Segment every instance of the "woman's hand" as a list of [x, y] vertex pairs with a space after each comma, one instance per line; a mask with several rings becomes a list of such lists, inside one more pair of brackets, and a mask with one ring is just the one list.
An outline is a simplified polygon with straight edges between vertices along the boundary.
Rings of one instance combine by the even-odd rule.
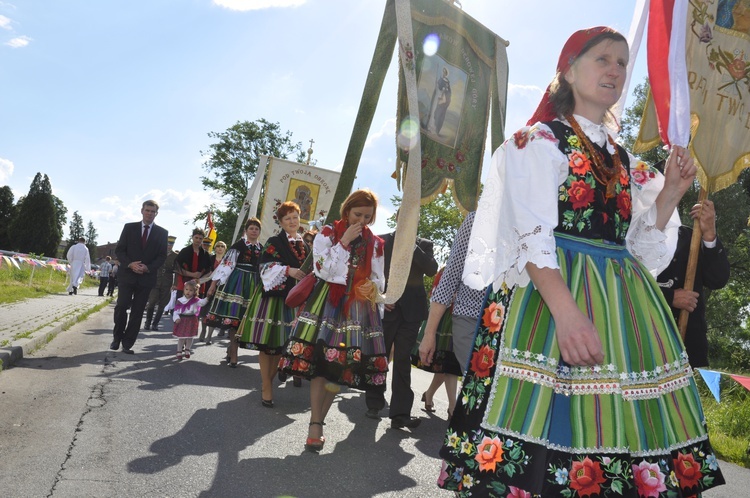
[[342, 237], [340, 241], [342, 245], [347, 246], [354, 240], [361, 235], [364, 226], [360, 223], [356, 223], [349, 226]]
[[577, 366], [590, 366], [601, 364], [604, 359], [602, 344], [597, 330], [593, 323], [576, 307], [566, 311], [561, 316], [555, 315], [556, 334], [559, 348], [562, 356], [566, 363]]
[[429, 330], [426, 328], [421, 342], [419, 348], [419, 355], [421, 363], [427, 366], [431, 365], [435, 351], [436, 343], [436, 330]]
[[211, 296], [215, 293], [217, 285], [216, 286], [216, 281], [212, 281], [212, 282], [207, 292], [208, 295]]
[[306, 276], [305, 272], [297, 268], [292, 268], [290, 267], [288, 271], [288, 275], [297, 280], [300, 280]]

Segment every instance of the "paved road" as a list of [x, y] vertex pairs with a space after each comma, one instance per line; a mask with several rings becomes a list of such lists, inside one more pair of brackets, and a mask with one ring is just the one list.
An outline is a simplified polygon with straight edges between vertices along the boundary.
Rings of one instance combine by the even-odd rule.
[[[386, 419], [378, 423], [364, 417], [364, 399], [358, 391], [343, 391], [333, 406], [326, 424], [327, 447], [318, 456], [302, 450], [308, 422], [309, 391], [306, 383], [295, 389], [290, 382], [277, 387], [274, 410], [260, 407], [258, 363], [255, 353], [243, 352], [239, 368], [231, 369], [222, 364], [223, 345], [197, 346], [193, 358], [178, 363], [174, 358], [175, 343], [169, 332], [142, 332], [133, 356], [106, 350], [111, 338], [112, 304], [82, 322], [59, 334], [53, 341], [0, 374], [0, 495], [15, 497], [157, 496], [348, 497], [451, 497], [434, 485], [439, 465], [437, 453], [446, 423], [447, 402], [443, 391], [436, 398], [437, 413], [428, 416], [415, 405], [414, 413], [426, 419], [413, 433], [390, 429]], [[745, 497], [750, 486], [750, 471], [726, 463], [722, 466], [731, 484], [705, 494], [707, 498]], [[423, 393], [431, 376], [414, 370], [415, 393]]]

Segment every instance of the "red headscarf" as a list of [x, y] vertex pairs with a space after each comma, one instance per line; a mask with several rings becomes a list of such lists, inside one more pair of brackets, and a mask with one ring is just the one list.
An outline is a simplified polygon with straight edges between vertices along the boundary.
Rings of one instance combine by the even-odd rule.
[[[579, 55], [584, 46], [592, 39], [604, 33], [619, 33], [612, 28], [604, 26], [598, 26], [577, 31], [568, 39], [563, 48], [560, 55], [557, 66], [557, 73], [561, 74], [565, 74]], [[541, 121], [551, 121], [557, 117], [554, 108], [549, 98], [551, 83], [547, 88], [536, 110], [527, 123], [528, 126]]]

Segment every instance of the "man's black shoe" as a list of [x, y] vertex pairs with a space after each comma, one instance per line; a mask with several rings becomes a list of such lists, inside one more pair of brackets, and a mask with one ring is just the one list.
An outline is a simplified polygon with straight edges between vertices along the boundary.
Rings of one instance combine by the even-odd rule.
[[405, 416], [393, 418], [391, 422], [391, 428], [395, 429], [399, 429], [406, 428], [413, 429], [419, 426], [421, 422], [421, 418], [413, 418]]
[[374, 409], [368, 409], [365, 414], [365, 416], [371, 419], [378, 420], [382, 419], [379, 415], [379, 410], [372, 408]]
[[73, 287], [73, 292], [76, 296], [77, 294], [77, 287]]
[[120, 342], [116, 340], [110, 344], [110, 349], [115, 351], [119, 349], [120, 345]]
[[135, 352], [131, 349], [128, 349], [123, 347], [122, 352], [122, 353], [127, 354], [133, 355], [134, 353]]
[[143, 330], [146, 331], [150, 331], [151, 329], [149, 325], [148, 324], [144, 326]]

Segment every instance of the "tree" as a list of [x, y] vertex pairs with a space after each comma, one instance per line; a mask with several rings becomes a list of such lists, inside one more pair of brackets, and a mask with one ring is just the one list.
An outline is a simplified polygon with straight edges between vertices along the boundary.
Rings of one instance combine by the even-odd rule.
[[90, 258], [92, 262], [96, 261], [97, 257], [97, 242], [98, 234], [91, 220], [87, 223], [87, 228], [85, 236], [87, 248], [89, 249], [90, 254]]
[[14, 203], [14, 196], [9, 186], [4, 186], [0, 188], [0, 249], [10, 249], [12, 244], [11, 240], [12, 236], [12, 232], [10, 230], [10, 226], [15, 216], [16, 210]]
[[[304, 160], [305, 155], [300, 143], [292, 143], [292, 132], [281, 130], [279, 123], [271, 123], [262, 118], [254, 122], [239, 121], [223, 132], [209, 132], [207, 136], [216, 140], [207, 151], [201, 151], [202, 155], [207, 158], [203, 165], [208, 175], [200, 177], [204, 187], [218, 192], [225, 203], [225, 209], [213, 204], [207, 208], [206, 212], [211, 211], [219, 238], [231, 244], [238, 213], [242, 206], [248, 190], [257, 172], [260, 156], [265, 155], [286, 159], [293, 154], [298, 162]], [[207, 213], [200, 213], [193, 221], [205, 220]], [[249, 215], [256, 216], [256, 212]]]
[[84, 237], [85, 239], [85, 234], [83, 220], [78, 211], [74, 211], [72, 218], [69, 225], [69, 235], [66, 246], [65, 251], [65, 255], [71, 247], [77, 243], [79, 238]]
[[[650, 85], [647, 76], [642, 83], [637, 85], [633, 91], [634, 99], [633, 105], [625, 109], [620, 123], [621, 127], [620, 137], [620, 141], [626, 150], [632, 151], [638, 135], [641, 119], [646, 107], [647, 97], [650, 89]], [[643, 153], [636, 154], [636, 157], [648, 164], [654, 165], [668, 156], [668, 152], [663, 147], [661, 142], [658, 146], [653, 148]]]
[[53, 198], [50, 181], [46, 174], [37, 173], [33, 180], [28, 194], [19, 200], [17, 207], [17, 213], [11, 225], [12, 241], [12, 247], [21, 252], [37, 254], [54, 257], [61, 239], [59, 236], [57, 212]]

